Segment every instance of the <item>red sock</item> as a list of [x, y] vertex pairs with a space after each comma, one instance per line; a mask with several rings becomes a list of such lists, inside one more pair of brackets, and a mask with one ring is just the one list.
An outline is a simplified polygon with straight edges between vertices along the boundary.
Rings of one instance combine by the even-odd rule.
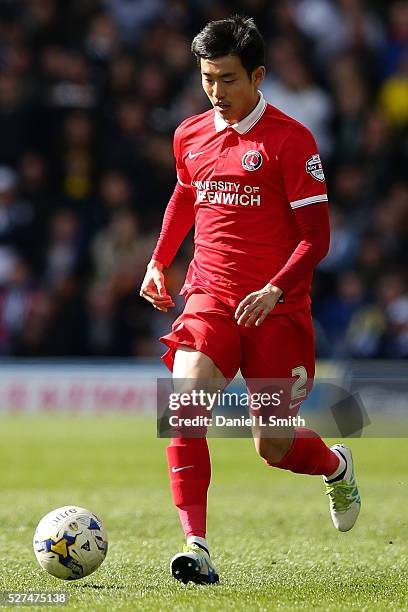
[[339, 465], [339, 457], [332, 451], [326, 445], [317, 433], [307, 428], [300, 428], [295, 430], [295, 435], [292, 445], [286, 454], [279, 463], [273, 464], [268, 464], [282, 469], [286, 469], [296, 473], [329, 476], [335, 472]]
[[206, 438], [173, 438], [171, 445], [167, 449], [167, 456], [171, 488], [174, 502], [179, 511], [179, 515], [186, 538], [193, 535], [205, 538], [206, 532], [207, 491], [210, 483], [211, 471], [210, 456]]

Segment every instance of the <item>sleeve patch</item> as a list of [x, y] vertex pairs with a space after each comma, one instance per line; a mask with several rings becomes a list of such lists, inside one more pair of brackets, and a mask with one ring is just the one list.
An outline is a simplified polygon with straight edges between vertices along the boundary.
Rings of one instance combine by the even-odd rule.
[[324, 174], [321, 160], [319, 154], [315, 154], [306, 161], [306, 172], [312, 176], [312, 177], [320, 182], [324, 182], [325, 178]]

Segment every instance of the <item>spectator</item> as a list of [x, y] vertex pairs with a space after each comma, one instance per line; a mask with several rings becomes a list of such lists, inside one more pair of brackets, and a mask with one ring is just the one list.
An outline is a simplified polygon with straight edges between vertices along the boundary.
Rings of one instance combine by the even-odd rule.
[[307, 66], [294, 53], [292, 48], [284, 41], [276, 41], [272, 47], [272, 63], [274, 67], [274, 76], [267, 76], [262, 86], [262, 90], [267, 101], [306, 125], [315, 135], [322, 157], [330, 156], [332, 149], [332, 139], [329, 124], [333, 110], [330, 98], [312, 79]]
[[109, 281], [118, 287], [129, 285], [129, 289], [132, 293], [139, 282], [143, 279], [146, 260], [154, 247], [154, 238], [141, 234], [139, 222], [135, 214], [128, 210], [121, 210], [114, 214], [108, 227], [96, 235], [91, 248], [96, 279], [105, 283]]
[[22, 85], [22, 80], [16, 74], [10, 73], [0, 72], [0, 164], [10, 165], [14, 166], [17, 162], [28, 142], [31, 128], [30, 117], [30, 110], [25, 104]]
[[88, 56], [93, 62], [106, 64], [120, 48], [119, 34], [116, 22], [114, 18], [105, 13], [99, 13], [91, 20], [85, 43], [85, 48]]
[[61, 150], [59, 154], [60, 166], [59, 172], [61, 176], [61, 186], [60, 190], [66, 203], [73, 203], [87, 200], [90, 196], [93, 190], [93, 162], [94, 158], [93, 143], [93, 125], [89, 117], [81, 111], [75, 111], [67, 115], [63, 124]]
[[104, 166], [108, 168], [114, 167], [122, 169], [128, 176], [132, 176], [134, 179], [143, 177], [143, 171], [142, 152], [148, 139], [146, 131], [147, 123], [147, 115], [145, 107], [141, 102], [133, 98], [126, 97], [113, 109], [114, 117], [110, 124], [110, 128], [106, 129], [101, 146], [101, 160]]
[[405, 127], [408, 123], [408, 49], [405, 54], [401, 56], [397, 71], [385, 80], [381, 88], [379, 95], [380, 103], [385, 115], [392, 125], [398, 127]]
[[349, 269], [353, 265], [357, 247], [357, 237], [353, 228], [347, 224], [346, 216], [338, 209], [332, 207], [330, 215], [331, 231], [331, 238], [329, 251], [325, 259], [319, 265], [319, 269], [327, 272], [334, 273]]
[[50, 234], [48, 247], [45, 254], [44, 273], [44, 279], [46, 286], [52, 289], [56, 288], [62, 284], [67, 278], [71, 277], [76, 270], [80, 260], [80, 230], [79, 221], [77, 217], [72, 211], [60, 209], [54, 216], [51, 221]]
[[8, 261], [11, 255], [20, 255], [29, 258], [35, 250], [37, 245], [37, 237], [32, 234], [34, 219], [34, 211], [30, 203], [20, 199], [17, 191], [18, 183], [18, 175], [10, 167], [2, 166], [0, 169], [0, 258], [3, 262]]
[[336, 294], [322, 301], [316, 305], [315, 312], [316, 318], [322, 326], [325, 332], [327, 339], [331, 346], [331, 355], [339, 357], [346, 355], [344, 343], [350, 323], [355, 313], [361, 309], [366, 302], [365, 290], [360, 276], [355, 272], [344, 272], [338, 277], [336, 290]]
[[0, 354], [7, 354], [14, 351], [15, 340], [24, 328], [26, 323], [31, 304], [34, 288], [33, 288], [28, 265], [22, 259], [15, 259], [7, 284], [0, 291]]
[[161, 15], [164, 11], [164, 4], [163, 0], [140, 0], [137, 2], [130, 2], [127, 0], [104, 0], [104, 3], [109, 12], [117, 20], [123, 39], [127, 44], [135, 46], [146, 27]]
[[396, 72], [401, 64], [401, 59], [405, 56], [408, 51], [408, 4], [407, 0], [398, 0], [388, 4], [389, 16], [389, 25], [388, 34], [385, 47], [382, 67], [385, 78]]
[[85, 336], [85, 351], [87, 355], [100, 357], [105, 356], [118, 356], [115, 344], [116, 336], [115, 300], [113, 294], [108, 285], [99, 283], [91, 286], [87, 294]]
[[408, 288], [402, 274], [392, 273], [381, 278], [378, 289], [379, 295], [379, 302], [384, 309], [385, 315], [388, 321], [388, 325], [385, 336], [384, 356], [391, 358], [401, 358], [408, 357]]

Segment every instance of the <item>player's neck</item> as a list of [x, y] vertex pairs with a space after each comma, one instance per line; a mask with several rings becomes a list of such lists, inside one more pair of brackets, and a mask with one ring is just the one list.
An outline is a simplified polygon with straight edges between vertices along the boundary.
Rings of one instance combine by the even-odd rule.
[[255, 94], [254, 98], [244, 111], [241, 114], [238, 118], [233, 119], [225, 120], [229, 125], [233, 125], [240, 122], [241, 121], [251, 114], [258, 104], [260, 100], [260, 93], [258, 90]]

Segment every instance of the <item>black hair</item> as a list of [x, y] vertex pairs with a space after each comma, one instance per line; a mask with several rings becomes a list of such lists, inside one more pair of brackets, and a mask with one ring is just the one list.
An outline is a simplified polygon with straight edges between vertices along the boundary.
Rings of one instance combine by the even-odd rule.
[[191, 50], [196, 57], [199, 65], [201, 59], [214, 59], [228, 55], [235, 55], [239, 57], [250, 78], [256, 68], [265, 64], [265, 43], [253, 19], [245, 16], [235, 15], [225, 19], [209, 22], [195, 37], [192, 42]]

